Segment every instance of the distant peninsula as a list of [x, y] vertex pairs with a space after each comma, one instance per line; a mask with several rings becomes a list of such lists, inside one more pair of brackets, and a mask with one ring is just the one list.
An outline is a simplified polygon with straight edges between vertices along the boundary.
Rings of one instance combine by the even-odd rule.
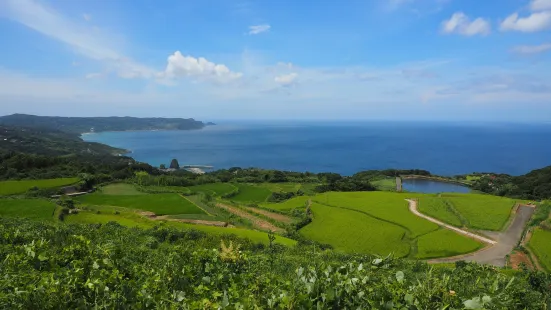
[[182, 118], [147, 118], [125, 117], [61, 117], [41, 116], [22, 114], [14, 114], [0, 117], [0, 125], [25, 127], [30, 128], [55, 130], [69, 133], [78, 134], [93, 132], [118, 131], [159, 130], [192, 130], [201, 129], [208, 125], [215, 125], [212, 123], [205, 123], [190, 118], [186, 119]]

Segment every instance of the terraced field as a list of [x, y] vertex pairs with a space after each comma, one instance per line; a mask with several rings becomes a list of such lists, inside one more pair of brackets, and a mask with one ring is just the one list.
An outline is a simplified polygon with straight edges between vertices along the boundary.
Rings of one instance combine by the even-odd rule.
[[418, 206], [419, 211], [424, 214], [432, 217], [438, 219], [443, 222], [457, 227], [462, 227], [463, 225], [461, 220], [453, 210], [453, 206], [449, 203], [446, 203], [445, 199], [440, 198], [435, 195], [425, 195], [419, 197], [419, 201]]
[[114, 184], [110, 184], [101, 188], [101, 194], [106, 195], [144, 195], [146, 194], [137, 190], [135, 186], [131, 184], [121, 183], [116, 183]]
[[300, 196], [293, 198], [280, 203], [263, 203], [262, 206], [263, 207], [275, 210], [282, 211], [289, 211], [297, 208], [299, 209], [303, 209], [306, 207], [308, 200], [313, 199], [309, 196]]
[[406, 230], [401, 227], [375, 219], [364, 214], [355, 211], [326, 206], [318, 203], [313, 203], [311, 207], [314, 217], [314, 221], [299, 231], [303, 236], [321, 243], [330, 244], [337, 250], [354, 253], [367, 253], [383, 255], [387, 255], [391, 253], [398, 257], [403, 257], [408, 255], [410, 250], [410, 246], [408, 242], [403, 240]]
[[419, 237], [417, 240], [417, 251], [416, 258], [424, 259], [453, 256], [473, 252], [483, 247], [483, 244], [474, 240], [446, 229], [441, 229]]
[[534, 231], [528, 245], [529, 247], [536, 256], [540, 264], [549, 272], [551, 272], [551, 231], [545, 230], [537, 227]]
[[489, 230], [498, 231], [503, 229], [511, 215], [512, 209], [516, 202], [516, 201], [512, 199], [494, 196], [478, 194], [442, 194], [442, 198], [452, 203], [454, 208], [466, 219], [468, 227], [475, 229]]
[[52, 203], [47, 200], [39, 199], [0, 199], [0, 216], [7, 217], [21, 217], [39, 220], [53, 220], [53, 214], [56, 206]]
[[131, 195], [105, 195], [98, 193], [77, 197], [75, 199], [84, 204], [97, 205], [116, 206], [153, 212], [157, 215], [190, 214], [205, 214], [204, 211], [188, 200], [176, 194], [171, 193], [165, 194]]
[[437, 225], [426, 220], [419, 218], [409, 211], [408, 203], [404, 200], [412, 194], [385, 192], [331, 192], [313, 197], [314, 201], [334, 206], [356, 210], [368, 214], [381, 220], [390, 222], [401, 226], [409, 232], [409, 237], [413, 238], [438, 229]]
[[262, 187], [255, 186], [242, 184], [235, 185], [239, 188], [239, 193], [236, 195], [229, 198], [233, 201], [240, 202], [265, 202], [267, 198], [271, 195], [272, 192], [266, 188]]
[[27, 192], [31, 188], [35, 187], [43, 189], [55, 188], [70, 185], [78, 182], [78, 178], [58, 178], [56, 179], [30, 180], [12, 181], [0, 181], [0, 196], [5, 195], [10, 195], [19, 194]]
[[237, 187], [229, 183], [212, 183], [210, 184], [206, 184], [188, 187], [189, 190], [193, 192], [209, 192], [215, 195], [221, 196], [232, 193], [233, 192], [237, 190]]
[[263, 183], [258, 185], [258, 186], [267, 188], [269, 190], [273, 192], [297, 192], [302, 186], [302, 184], [298, 183]]

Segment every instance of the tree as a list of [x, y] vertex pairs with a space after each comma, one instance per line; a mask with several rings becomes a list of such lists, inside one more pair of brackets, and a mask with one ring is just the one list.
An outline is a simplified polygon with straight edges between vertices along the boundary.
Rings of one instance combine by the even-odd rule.
[[166, 169], [166, 165], [165, 164], [161, 164], [160, 167], [160, 169]]
[[173, 169], [179, 169], [180, 167], [177, 159], [172, 159], [171, 163], [170, 164], [170, 168]]

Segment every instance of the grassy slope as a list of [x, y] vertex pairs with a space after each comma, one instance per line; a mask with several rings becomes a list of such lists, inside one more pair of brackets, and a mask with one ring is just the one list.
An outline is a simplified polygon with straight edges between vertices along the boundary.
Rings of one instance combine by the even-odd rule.
[[264, 202], [271, 195], [271, 191], [266, 188], [262, 187], [248, 185], [242, 184], [238, 184], [239, 193], [231, 198], [231, 200], [239, 202]]
[[0, 195], [10, 195], [23, 193], [36, 186], [37, 187], [42, 189], [59, 187], [73, 184], [78, 182], [78, 178], [60, 178], [56, 179], [31, 180], [13, 181], [0, 181]]
[[487, 195], [475, 194], [443, 194], [442, 198], [447, 200], [452, 203], [454, 207], [468, 222], [468, 227], [475, 229], [491, 230], [498, 231], [503, 229], [508, 220], [511, 215], [511, 211], [516, 202], [515, 200], [507, 198]]
[[396, 191], [396, 179], [394, 178], [384, 178], [386, 179], [374, 180], [376, 181], [371, 181], [371, 184], [377, 188], [378, 190], [391, 191]]
[[398, 226], [383, 222], [363, 214], [353, 211], [312, 203], [312, 208], [314, 219], [312, 223], [301, 229], [300, 233], [306, 237], [319, 242], [332, 245], [335, 249], [348, 252], [367, 253], [373, 253], [384, 255], [391, 253], [398, 257], [408, 256], [410, 248], [409, 243], [401, 241], [406, 231]]
[[381, 219], [398, 224], [408, 229], [411, 233], [411, 238], [436, 230], [439, 226], [426, 220], [419, 218], [409, 211], [408, 204], [405, 199], [412, 195], [407, 194], [386, 192], [353, 192], [349, 193], [337, 192], [330, 192], [314, 197], [314, 200], [331, 205], [348, 208], [364, 212]]
[[537, 257], [540, 263], [547, 271], [551, 272], [551, 231], [544, 230], [540, 228], [535, 229], [531, 238], [528, 245]]
[[295, 192], [299, 190], [302, 186], [300, 183], [263, 183], [258, 185], [261, 187], [264, 187], [273, 192]]
[[189, 214], [204, 214], [204, 211], [199, 208], [188, 200], [181, 197], [177, 194], [170, 194], [131, 195], [125, 196], [94, 194], [87, 195], [76, 198], [79, 201], [84, 204], [117, 206], [153, 212], [158, 215]]
[[0, 216], [7, 217], [23, 217], [31, 219], [49, 220], [53, 220], [53, 213], [55, 209], [55, 204], [43, 199], [0, 199]]
[[417, 245], [418, 249], [416, 258], [424, 259], [442, 257], [454, 256], [475, 251], [483, 247], [481, 243], [446, 229], [441, 229], [419, 237], [417, 241]]

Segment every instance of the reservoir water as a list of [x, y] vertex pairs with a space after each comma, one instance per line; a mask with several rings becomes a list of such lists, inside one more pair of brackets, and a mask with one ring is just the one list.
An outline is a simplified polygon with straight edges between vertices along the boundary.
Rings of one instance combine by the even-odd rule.
[[362, 170], [395, 168], [400, 169], [425, 169], [435, 174], [448, 176], [476, 172], [492, 172], [519, 175], [551, 164], [551, 124], [532, 125], [526, 124], [473, 124], [449, 123], [367, 122], [332, 123], [328, 122], [235, 122], [220, 122], [215, 126], [209, 126], [201, 130], [179, 131], [104, 132], [82, 135], [85, 140], [103, 143], [133, 151], [128, 155], [138, 160], [156, 166], [169, 164], [172, 158], [177, 158], [181, 164], [209, 165], [217, 169], [236, 167], [253, 167], [294, 171], [335, 172], [345, 175], [351, 175]]
[[470, 193], [470, 188], [459, 184], [446, 182], [442, 182], [433, 180], [421, 179], [404, 179], [402, 183], [403, 190], [408, 192], [429, 193]]

